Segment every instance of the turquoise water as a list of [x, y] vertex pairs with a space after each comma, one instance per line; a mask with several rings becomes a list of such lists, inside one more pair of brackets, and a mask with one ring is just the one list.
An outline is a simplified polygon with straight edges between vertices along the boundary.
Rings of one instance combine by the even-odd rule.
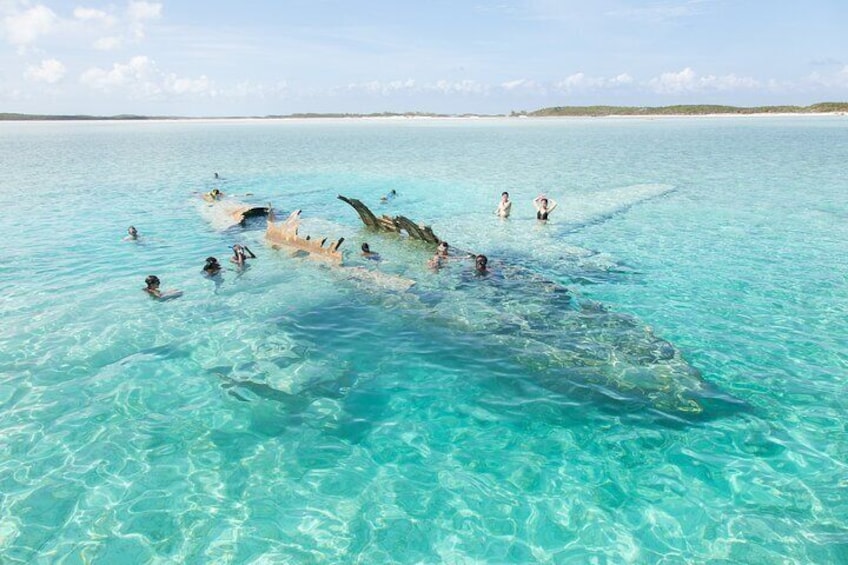
[[[548, 562], [836, 563], [848, 561], [848, 446], [845, 429], [848, 352], [848, 180], [848, 123], [843, 116], [640, 120], [457, 120], [77, 123], [0, 123], [0, 238], [5, 244], [0, 344], [0, 553], [3, 563]], [[417, 281], [408, 293], [352, 278], [348, 271], [271, 249], [263, 243], [263, 222], [222, 230], [219, 215], [196, 196], [216, 186], [240, 201], [303, 211], [302, 233], [345, 238], [346, 263]], [[358, 198], [380, 213], [403, 214], [429, 225], [456, 248], [488, 254], [493, 274], [476, 278], [465, 260], [452, 261], [439, 273], [425, 268], [432, 249], [401, 238], [370, 233], [337, 194]], [[199, 275], [207, 255], [226, 263], [232, 243], [246, 243], [258, 256], [243, 273], [228, 267], [218, 284]], [[157, 303], [140, 291], [148, 273], [186, 294], [175, 300]], [[547, 225], [536, 222], [530, 201], [542, 191], [560, 202]], [[503, 222], [492, 214], [503, 189], [513, 195], [513, 217]], [[364, 240], [384, 258], [368, 266], [355, 253]], [[139, 243], [121, 240], [131, 223], [143, 234]], [[394, 187], [400, 196], [384, 205], [378, 199]]]

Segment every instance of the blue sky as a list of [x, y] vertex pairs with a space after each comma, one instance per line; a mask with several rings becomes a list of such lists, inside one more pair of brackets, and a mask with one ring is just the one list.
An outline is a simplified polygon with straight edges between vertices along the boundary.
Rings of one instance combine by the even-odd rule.
[[203, 116], [286, 114], [300, 112], [379, 112], [502, 113], [560, 105], [659, 105], [706, 103], [741, 105], [809, 104], [821, 101], [848, 101], [848, 0], [810, 0], [806, 2], [751, 0], [561, 0], [343, 1], [339, 0], [137, 1], [0, 0], [0, 111], [37, 113], [136, 114]]

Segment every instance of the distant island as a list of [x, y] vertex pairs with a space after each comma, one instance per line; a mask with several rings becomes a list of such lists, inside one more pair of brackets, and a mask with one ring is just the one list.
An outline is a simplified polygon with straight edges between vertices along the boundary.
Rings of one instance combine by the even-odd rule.
[[[598, 117], [621, 116], [689, 116], [722, 115], [789, 114], [848, 114], [848, 102], [825, 102], [806, 106], [772, 106], [742, 107], [719, 105], [678, 105], [654, 107], [642, 106], [561, 106], [544, 108], [532, 111], [512, 111], [508, 117]], [[41, 121], [54, 120], [77, 121], [106, 120], [182, 120], [249, 119], [309, 119], [332, 118], [479, 118], [506, 117], [506, 114], [450, 114], [415, 112], [397, 113], [389, 112], [363, 114], [351, 113], [297, 113], [281, 115], [248, 116], [199, 117], [163, 116], [148, 116], [128, 114], [109, 116], [77, 115], [44, 115], [13, 113], [0, 113], [0, 121]]]
[[600, 106], [577, 106], [551, 107], [529, 112], [513, 112], [511, 116], [552, 117], [562, 116], [575, 117], [628, 116], [711, 115], [788, 114], [839, 113], [848, 113], [848, 103], [842, 102], [827, 102], [806, 106], [772, 106], [742, 107], [718, 105], [679, 105], [656, 107]]

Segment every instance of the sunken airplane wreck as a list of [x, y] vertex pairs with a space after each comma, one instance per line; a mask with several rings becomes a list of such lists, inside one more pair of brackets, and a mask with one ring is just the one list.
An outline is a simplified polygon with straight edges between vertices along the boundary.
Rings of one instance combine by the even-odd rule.
[[[655, 335], [652, 330], [631, 315], [613, 312], [593, 301], [579, 301], [562, 285], [521, 266], [504, 264], [488, 281], [457, 280], [452, 292], [440, 281], [435, 303], [422, 305], [431, 319], [436, 318], [451, 327], [465, 331], [483, 332], [495, 342], [509, 350], [517, 361], [541, 375], [542, 385], [553, 390], [562, 390], [585, 385], [603, 389], [605, 395], [617, 398], [641, 398], [657, 409], [668, 412], [698, 414], [704, 409], [698, 399], [717, 395], [712, 388], [671, 343]], [[366, 226], [377, 231], [405, 233], [411, 238], [434, 244], [440, 241], [430, 228], [416, 223], [402, 216], [378, 217], [358, 199], [338, 197], [354, 208]], [[427, 291], [419, 285], [415, 288], [424, 295]]]
[[[288, 247], [341, 266], [342, 276], [381, 290], [403, 293], [403, 315], [441, 325], [450, 330], [479, 335], [517, 363], [530, 369], [539, 385], [558, 393], [586, 389], [616, 401], [643, 405], [672, 416], [697, 416], [705, 410], [703, 405], [714, 399], [736, 404], [735, 400], [715, 391], [685, 359], [674, 345], [657, 336], [634, 316], [613, 312], [597, 302], [576, 299], [566, 287], [523, 266], [503, 263], [485, 278], [452, 269], [443, 276], [419, 280], [383, 273], [378, 270], [343, 266], [340, 248], [343, 238], [326, 245], [328, 239], [297, 236], [299, 210], [281, 224], [275, 223], [273, 213], [269, 215], [266, 239], [274, 248]], [[407, 234], [409, 238], [436, 245], [440, 240], [430, 227], [418, 224], [402, 216], [378, 217], [358, 199], [338, 197], [355, 209], [366, 226], [378, 232]]]

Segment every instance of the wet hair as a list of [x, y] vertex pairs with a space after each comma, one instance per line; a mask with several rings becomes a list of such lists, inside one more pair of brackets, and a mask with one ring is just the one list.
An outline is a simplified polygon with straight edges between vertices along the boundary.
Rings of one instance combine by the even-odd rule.
[[481, 254], [480, 254], [476, 256], [475, 262], [478, 266], [482, 263], [484, 266], [487, 265], [488, 259], [485, 255]]
[[508, 198], [509, 194], [509, 193], [505, 191], [503, 193], [502, 191], [502, 196], [507, 196]]
[[363, 242], [361, 246], [361, 249], [363, 252], [370, 253], [370, 248], [368, 243], [367, 242]]
[[207, 257], [205, 261], [207, 265], [210, 264], [214, 264], [218, 262], [218, 260], [214, 257], [210, 257]]
[[146, 277], [145, 282], [148, 288], [160, 284], [160, 281], [158, 277], [154, 275], [150, 275]]
[[137, 234], [137, 230], [134, 225], [133, 227], [132, 225], [128, 227], [128, 233], [132, 235], [135, 234]]

